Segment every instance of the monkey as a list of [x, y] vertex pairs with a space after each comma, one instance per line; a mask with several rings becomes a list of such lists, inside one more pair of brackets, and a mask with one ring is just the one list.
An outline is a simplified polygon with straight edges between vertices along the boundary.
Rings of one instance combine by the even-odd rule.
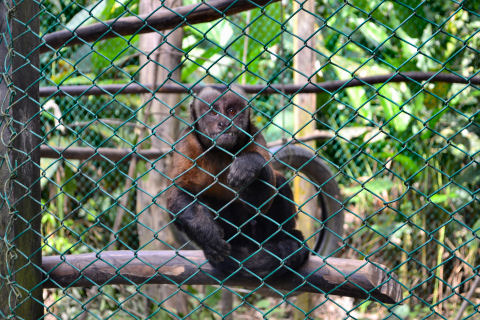
[[192, 125], [184, 130], [174, 147], [173, 166], [170, 175], [173, 183], [167, 194], [167, 209], [172, 216], [174, 224], [202, 249], [206, 258], [213, 267], [225, 274], [237, 273], [249, 277], [263, 277], [273, 273], [277, 276], [298, 268], [307, 260], [309, 251], [304, 242], [303, 234], [295, 228], [296, 212], [292, 192], [285, 177], [271, 167], [271, 157], [267, 149], [265, 139], [250, 120], [250, 111], [245, 92], [237, 87], [221, 91], [212, 87], [206, 87], [200, 91], [190, 106], [190, 114]]

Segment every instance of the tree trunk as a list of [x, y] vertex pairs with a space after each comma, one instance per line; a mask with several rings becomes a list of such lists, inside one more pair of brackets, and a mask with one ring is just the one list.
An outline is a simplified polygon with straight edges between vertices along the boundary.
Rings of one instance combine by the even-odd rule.
[[[171, 158], [167, 156], [147, 164], [148, 174], [139, 180], [137, 195], [138, 231], [141, 249], [155, 250], [164, 249], [171, 249], [175, 244], [174, 230], [170, 220], [170, 216], [166, 209], [166, 201], [165, 192], [171, 183], [165, 176], [168, 172], [171, 165]], [[183, 54], [181, 50], [183, 35], [183, 30], [179, 28], [173, 32], [169, 31], [157, 32], [140, 36], [140, 48], [145, 54], [140, 61], [141, 70], [140, 78], [141, 84], [153, 84], [155, 88], [172, 83], [171, 79], [180, 80], [180, 61]], [[155, 131], [152, 135], [146, 140], [150, 148], [157, 149], [170, 148], [178, 133], [178, 121], [171, 116], [171, 112], [180, 100], [180, 95], [174, 94], [143, 94], [145, 122]], [[186, 296], [180, 291], [178, 287], [166, 285], [146, 285], [145, 290], [150, 299], [151, 304], [178, 314], [187, 314], [187, 303]], [[140, 0], [140, 14], [154, 12], [160, 2], [151, 0]], [[166, 8], [172, 8], [181, 5], [181, 1], [168, 0], [162, 3]]]

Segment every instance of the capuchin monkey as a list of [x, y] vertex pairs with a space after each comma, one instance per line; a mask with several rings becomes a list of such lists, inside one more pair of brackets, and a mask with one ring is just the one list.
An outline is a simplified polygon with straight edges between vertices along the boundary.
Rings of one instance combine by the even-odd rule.
[[168, 194], [167, 207], [176, 226], [187, 234], [203, 251], [209, 262], [217, 269], [226, 274], [237, 273], [244, 276], [261, 277], [272, 274], [279, 275], [290, 269], [296, 269], [307, 260], [308, 252], [302, 233], [295, 229], [296, 212], [292, 192], [285, 178], [271, 167], [269, 154], [264, 138], [250, 121], [250, 110], [247, 104], [246, 95], [241, 89], [235, 88], [222, 92], [213, 88], [207, 87], [201, 91], [191, 105], [190, 110], [192, 127], [186, 129], [176, 145], [171, 176], [173, 184]]

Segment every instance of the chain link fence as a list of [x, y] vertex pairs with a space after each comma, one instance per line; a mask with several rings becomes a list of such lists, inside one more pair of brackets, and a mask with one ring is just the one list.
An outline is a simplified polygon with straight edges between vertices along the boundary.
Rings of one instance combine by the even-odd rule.
[[[159, 2], [148, 0], [25, 0], [1, 2], [0, 71], [1, 131], [0, 284], [0, 318], [15, 319], [477, 319], [480, 313], [479, 237], [480, 135], [479, 114], [480, 1], [364, 0], [340, 1], [167, 0]], [[169, 209], [166, 195], [180, 180], [171, 171], [179, 165], [174, 154], [189, 157], [180, 147], [187, 134], [196, 134], [198, 119], [192, 119], [190, 105], [206, 85], [242, 95], [250, 110], [251, 121], [265, 139], [264, 145], [252, 134], [249, 141], [268, 154], [265, 166], [278, 169], [293, 193], [297, 229], [303, 233], [300, 245], [309, 248], [310, 262], [277, 279], [269, 274], [247, 279], [238, 274], [220, 275], [204, 258], [199, 247], [174, 225], [180, 214]], [[213, 174], [202, 169], [199, 157], [192, 159], [191, 171], [200, 168], [214, 181], [222, 181], [221, 173]], [[235, 227], [241, 237], [243, 228], [263, 215], [260, 205], [254, 215]], [[221, 221], [223, 208], [216, 208], [212, 216]], [[280, 233], [289, 223], [273, 221]], [[255, 242], [260, 249], [267, 247], [268, 239]], [[200, 200], [203, 189], [191, 196]], [[229, 153], [233, 160], [242, 150]], [[284, 268], [288, 257], [280, 257]]]

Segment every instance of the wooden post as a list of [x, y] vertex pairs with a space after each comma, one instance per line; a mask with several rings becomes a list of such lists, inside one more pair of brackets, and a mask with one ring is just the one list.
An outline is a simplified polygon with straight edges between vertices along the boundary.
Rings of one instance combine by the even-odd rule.
[[[304, 84], [310, 82], [314, 82], [314, 73], [315, 57], [313, 49], [314, 47], [312, 38], [315, 30], [315, 22], [313, 15], [315, 8], [315, 0], [304, 0], [302, 7], [294, 0], [293, 11], [296, 12], [294, 18], [294, 42], [293, 46], [295, 55], [293, 63], [294, 71], [294, 83], [299, 84]], [[299, 228], [306, 237], [312, 236], [314, 230], [313, 220], [306, 214], [313, 215], [317, 207], [315, 193], [316, 191], [312, 183], [305, 181], [300, 175], [294, 179], [294, 198], [299, 208], [299, 216], [298, 220]], [[316, 98], [315, 94], [299, 94], [294, 97], [294, 130], [296, 133], [295, 137], [299, 138], [313, 133], [316, 128], [313, 120], [316, 108]], [[296, 309], [294, 319], [303, 319], [311, 308], [311, 299], [308, 293], [297, 297], [296, 306], [303, 310], [303, 313]], [[313, 140], [308, 145], [314, 148], [315, 144]], [[309, 243], [310, 247], [314, 244]]]
[[12, 195], [10, 201], [15, 218], [13, 226], [14, 230], [13, 243], [16, 249], [16, 257], [14, 267], [15, 288], [18, 293], [14, 314], [16, 319], [41, 319], [43, 315], [42, 292], [42, 274], [40, 270], [41, 262], [41, 233], [40, 224], [41, 220], [40, 193], [40, 125], [39, 84], [40, 79], [38, 46], [40, 42], [39, 37], [38, 2], [31, 0], [24, 0], [10, 3], [14, 8], [10, 22], [12, 37], [12, 45], [10, 79], [12, 83], [13, 95], [10, 108], [13, 120], [12, 145], [10, 160], [13, 166]]
[[[10, 236], [6, 234], [8, 226], [10, 220], [9, 209], [5, 201], [6, 196], [8, 193], [6, 186], [10, 173], [7, 165], [8, 161], [7, 150], [9, 138], [6, 119], [3, 115], [0, 119], [0, 154], [0, 191], [1, 195], [0, 202], [0, 319], [6, 318], [9, 313], [9, 299], [10, 287], [7, 279], [8, 275], [7, 265], [11, 263], [7, 254], [8, 249], [5, 240], [10, 241]], [[8, 57], [8, 50], [6, 42], [9, 38], [7, 34], [7, 8], [4, 1], [0, 1], [0, 71], [2, 75], [0, 79], [0, 114], [4, 115], [8, 106], [10, 96], [5, 77], [8, 70], [9, 62], [7, 61]]]
[[[180, 26], [176, 31], [167, 30], [140, 35], [140, 48], [146, 54], [140, 58], [140, 83], [153, 84], [153, 94], [149, 93], [143, 95], [143, 113], [147, 124], [154, 129], [154, 134], [147, 132], [151, 137], [145, 137], [151, 148], [156, 150], [165, 149], [170, 150], [178, 133], [178, 122], [172, 115], [174, 109], [181, 100], [181, 94], [172, 94], [156, 93], [157, 88], [167, 84], [175, 84], [172, 80], [180, 81], [180, 64], [183, 54], [182, 50], [183, 30]], [[152, 165], [147, 164], [148, 174], [138, 182], [137, 196], [138, 230], [140, 246], [144, 249], [170, 249], [169, 245], [175, 245], [174, 227], [165, 227], [171, 223], [170, 213], [166, 209], [166, 198], [165, 193], [171, 183], [170, 179], [165, 178], [172, 164], [170, 155], [152, 159]], [[187, 297], [176, 287], [156, 284], [145, 286], [145, 293], [150, 297], [149, 301], [156, 300], [151, 306], [158, 307], [158, 303], [161, 303], [161, 307], [177, 314], [187, 314]], [[152, 0], [140, 0], [140, 14], [150, 14], [158, 8], [158, 1]], [[163, 2], [164, 8], [173, 8], [182, 5], [181, 0], [167, 0]]]

